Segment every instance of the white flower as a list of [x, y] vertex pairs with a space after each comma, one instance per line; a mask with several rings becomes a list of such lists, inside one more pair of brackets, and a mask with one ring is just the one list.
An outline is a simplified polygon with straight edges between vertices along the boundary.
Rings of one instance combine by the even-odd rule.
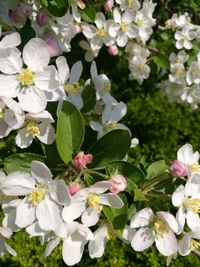
[[131, 72], [129, 75], [130, 80], [131, 79], [136, 79], [140, 85], [141, 83], [142, 85], [143, 80], [148, 78], [150, 73], [150, 67], [146, 64], [147, 62], [146, 58], [144, 58], [139, 56], [137, 57], [132, 58], [134, 59], [129, 60], [129, 68]]
[[179, 240], [179, 244], [178, 251], [181, 256], [185, 256], [189, 255], [191, 251], [198, 250], [200, 247], [200, 242], [194, 239], [200, 239], [200, 232], [194, 232], [190, 231], [190, 232], [184, 234], [182, 238]]
[[116, 3], [120, 4], [120, 8], [122, 11], [126, 9], [130, 9], [134, 11], [137, 11], [140, 7], [141, 6], [139, 1], [137, 0], [115, 0]]
[[9, 174], [6, 179], [3, 180], [2, 185], [2, 189], [3, 193], [9, 196], [25, 196], [16, 207], [16, 216], [15, 223], [18, 227], [23, 228], [29, 226], [37, 220], [40, 228], [46, 231], [50, 231], [55, 229], [60, 226], [61, 219], [60, 215], [61, 211], [61, 207], [64, 205], [69, 205], [70, 201], [70, 195], [68, 189], [63, 180], [52, 180], [52, 175], [49, 169], [44, 163], [36, 161], [31, 162], [31, 174], [23, 172], [14, 172]]
[[79, 43], [80, 47], [85, 50], [86, 50], [85, 56], [85, 60], [88, 62], [91, 62], [94, 58], [98, 56], [99, 50], [100, 49], [94, 50], [93, 51], [90, 45], [87, 41], [83, 40], [82, 39]]
[[121, 47], [124, 47], [127, 43], [129, 38], [132, 39], [137, 37], [138, 35], [138, 29], [134, 23], [133, 24], [134, 16], [133, 17], [132, 12], [129, 10], [125, 10], [125, 12], [121, 15], [118, 9], [116, 8], [115, 7], [113, 12], [114, 20], [115, 21], [110, 21], [109, 24], [108, 29], [110, 36], [116, 38], [117, 45]]
[[194, 174], [194, 175], [190, 177], [185, 186], [181, 185], [178, 187], [172, 195], [172, 203], [174, 206], [179, 208], [179, 209], [176, 216], [179, 226], [179, 231], [180, 233], [183, 229], [185, 224], [185, 219], [187, 222], [187, 224], [192, 231], [195, 231], [196, 227], [200, 229], [200, 218], [198, 214], [200, 211], [200, 178], [199, 174]]
[[177, 49], [181, 49], [184, 48], [188, 50], [192, 49], [192, 45], [191, 40], [193, 40], [195, 37], [195, 33], [189, 30], [189, 28], [185, 27], [187, 28], [183, 28], [182, 31], [177, 31], [175, 34], [176, 43], [176, 47]]
[[186, 74], [185, 68], [183, 64], [182, 64], [177, 63], [172, 65], [170, 71], [171, 69], [171, 73], [169, 75], [169, 81], [173, 83], [182, 84], [186, 83], [185, 82]]
[[30, 146], [33, 140], [37, 137], [42, 143], [47, 144], [52, 144], [55, 140], [55, 131], [52, 125], [50, 124], [54, 122], [53, 118], [50, 113], [45, 110], [37, 114], [32, 114], [30, 113], [26, 114], [26, 120], [23, 128], [19, 130], [19, 131], [16, 137], [16, 144], [21, 148], [26, 148]]
[[193, 61], [190, 65], [186, 76], [186, 80], [189, 86], [193, 83], [198, 84], [200, 83], [200, 66], [199, 62]]
[[46, 108], [47, 101], [45, 91], [50, 91], [56, 89], [59, 85], [56, 75], [56, 70], [54, 66], [47, 66], [49, 62], [50, 58], [46, 45], [44, 41], [38, 38], [33, 38], [26, 44], [23, 50], [23, 57], [24, 63], [27, 67], [23, 67], [23, 63], [20, 51], [16, 48], [5, 50], [3, 54], [2, 54], [0, 49], [0, 64], [4, 59], [4, 64], [1, 70], [4, 74], [0, 74], [0, 95], [8, 97], [18, 97], [19, 103], [22, 109], [22, 110], [34, 113], [38, 113]]
[[127, 111], [127, 109], [126, 105], [122, 102], [116, 103], [118, 104], [113, 104], [109, 102], [107, 103], [106, 104], [104, 110], [102, 114], [102, 124], [97, 122], [93, 121], [90, 122], [90, 125], [93, 130], [98, 132], [97, 138], [99, 138], [101, 137], [108, 132], [112, 130], [119, 129], [128, 130], [130, 133], [130, 130], [124, 125], [117, 122], [120, 120], [124, 117]]
[[136, 213], [136, 215], [132, 218], [130, 223], [130, 227], [135, 228], [140, 228], [136, 233], [133, 238], [131, 244], [134, 250], [138, 251], [142, 251], [148, 248], [155, 242], [157, 248], [162, 255], [167, 256], [173, 255], [177, 252], [178, 248], [178, 243], [174, 233], [178, 233], [178, 226], [174, 216], [167, 212], [157, 212], [155, 216], [150, 208], [145, 208], [140, 211]]
[[55, 234], [49, 242], [45, 250], [44, 254], [46, 257], [49, 256], [54, 249], [60, 242], [61, 240], [63, 241], [62, 248], [62, 256], [65, 263], [69, 266], [71, 266], [77, 264], [81, 260], [84, 250], [85, 245], [88, 241], [93, 239], [93, 235], [89, 228], [88, 227], [77, 222], [71, 222], [67, 223], [62, 223], [54, 232]]
[[100, 181], [88, 188], [81, 189], [72, 197], [72, 201], [70, 206], [64, 208], [62, 214], [64, 221], [67, 222], [73, 221], [81, 216], [81, 220], [83, 224], [89, 227], [95, 225], [99, 221], [100, 215], [104, 205], [110, 206], [116, 208], [121, 208], [123, 205], [123, 203], [119, 196], [111, 193], [104, 193], [110, 188], [110, 182], [106, 181]]
[[12, 256], [16, 256], [17, 254], [14, 249], [12, 249], [4, 240], [6, 239], [4, 238], [9, 239], [11, 237], [12, 233], [10, 229], [5, 227], [0, 227], [0, 256], [3, 256], [5, 251], [9, 252]]
[[147, 16], [145, 12], [141, 10], [142, 11], [138, 11], [135, 16], [134, 21], [138, 28], [139, 32], [139, 36], [141, 39], [144, 44], [147, 40], [148, 40], [150, 36], [153, 32], [152, 28], [151, 27], [155, 24], [153, 20]]
[[171, 66], [177, 63], [180, 64], [184, 64], [186, 61], [187, 63], [187, 61], [189, 57], [184, 50], [180, 50], [182, 51], [179, 51], [177, 55], [175, 53], [171, 53], [169, 59], [171, 64], [170, 64]]

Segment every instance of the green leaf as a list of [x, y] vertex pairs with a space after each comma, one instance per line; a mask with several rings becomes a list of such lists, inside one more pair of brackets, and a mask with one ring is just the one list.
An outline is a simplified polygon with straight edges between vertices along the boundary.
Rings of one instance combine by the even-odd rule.
[[51, 14], [57, 17], [61, 17], [65, 15], [67, 10], [68, 10], [69, 5], [67, 0], [51, 0], [49, 1], [43, 1], [43, 4]]
[[84, 89], [82, 93], [83, 102], [84, 104], [82, 110], [81, 108], [81, 112], [86, 113], [90, 111], [95, 106], [96, 102], [96, 95], [95, 91], [94, 86], [90, 85], [87, 85]]
[[74, 155], [80, 150], [84, 137], [84, 125], [82, 116], [80, 112], [74, 105], [69, 102], [63, 102], [62, 108], [58, 118], [57, 125], [56, 140], [58, 152], [62, 160], [66, 163], [67, 163], [72, 160]]
[[113, 208], [106, 206], [103, 207], [103, 211], [106, 217], [111, 224], [115, 230], [123, 230], [125, 226], [127, 221], [127, 217], [128, 209], [126, 196], [122, 193], [118, 195], [120, 196], [120, 197], [124, 203], [124, 205], [123, 207], [119, 209]]
[[165, 68], [169, 68], [169, 66], [170, 66], [168, 57], [165, 56], [161, 54], [157, 55], [153, 57], [152, 58], [152, 59], [157, 66], [158, 69], [162, 68], [167, 69]]
[[149, 180], [153, 179], [157, 177], [160, 177], [164, 175], [169, 172], [169, 169], [164, 160], [160, 160], [160, 161], [155, 162], [150, 165], [147, 169], [147, 174], [146, 179]]
[[138, 189], [135, 189], [134, 192], [134, 201], [149, 201], [147, 197]]
[[16, 171], [21, 171], [30, 172], [30, 166], [32, 161], [35, 160], [43, 162], [45, 162], [45, 157], [44, 157], [40, 155], [29, 153], [23, 153], [19, 154], [14, 154], [4, 159], [3, 163], [6, 172], [9, 173]]
[[87, 165], [88, 167], [105, 166], [105, 164], [109, 162], [123, 159], [128, 152], [129, 148], [130, 148], [131, 140], [129, 132], [125, 130], [121, 130], [117, 129], [119, 130], [114, 130], [109, 132], [101, 138], [91, 147], [89, 149], [86, 153], [91, 153], [93, 156], [93, 161], [92, 163]]
[[89, 23], [94, 22], [96, 14], [96, 13], [95, 9], [89, 6], [87, 6], [87, 7], [83, 9], [79, 9], [79, 12], [81, 16], [82, 20]]

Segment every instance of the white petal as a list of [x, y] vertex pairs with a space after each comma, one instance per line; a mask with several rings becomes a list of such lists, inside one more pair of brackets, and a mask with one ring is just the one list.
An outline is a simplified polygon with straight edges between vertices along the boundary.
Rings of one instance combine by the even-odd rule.
[[30, 201], [29, 203], [26, 197], [19, 205], [16, 209], [16, 218], [15, 223], [18, 227], [23, 228], [24, 228], [30, 225], [36, 220], [35, 211], [35, 206], [31, 205]]
[[44, 254], [45, 257], [48, 257], [51, 253], [56, 247], [60, 242], [60, 239], [52, 239], [54, 240], [50, 240], [45, 249]]
[[62, 216], [65, 222], [70, 222], [76, 219], [81, 216], [81, 215], [85, 209], [86, 207], [85, 202], [72, 202], [69, 207], [64, 207], [63, 211], [62, 212]]
[[69, 97], [70, 102], [74, 104], [79, 110], [83, 107], [83, 100], [81, 95], [77, 94], [71, 94], [67, 97]]
[[134, 228], [146, 226], [149, 224], [153, 215], [153, 211], [149, 208], [145, 208], [135, 214], [131, 220], [130, 225], [133, 229]]
[[81, 219], [82, 223], [86, 226], [89, 227], [95, 225], [99, 221], [100, 215], [101, 213], [96, 211], [96, 209], [89, 207], [83, 212]]
[[56, 65], [58, 69], [58, 71], [59, 77], [63, 85], [67, 80], [68, 80], [70, 76], [70, 72], [68, 64], [66, 58], [63, 56], [61, 56], [57, 58], [56, 61]]
[[169, 233], [164, 233], [163, 236], [155, 239], [156, 246], [159, 251], [162, 255], [167, 256], [173, 255], [177, 252], [178, 248], [178, 243], [174, 234], [171, 230]]
[[30, 235], [28, 236], [32, 237], [38, 236], [41, 237], [46, 235], [50, 232], [46, 231], [43, 231], [45, 230], [41, 229], [38, 223], [38, 221], [35, 222], [26, 228], [26, 232]]
[[24, 129], [19, 130], [18, 134], [16, 136], [16, 142], [17, 146], [23, 149], [23, 148], [27, 148], [28, 147], [32, 144], [33, 138], [33, 136], [27, 132], [26, 128], [22, 128]]
[[109, 194], [104, 194], [100, 196], [100, 202], [102, 205], [106, 205], [114, 208], [122, 208], [124, 205], [123, 201], [121, 199], [118, 195], [111, 193], [107, 193]]
[[35, 182], [34, 180], [28, 173], [24, 172], [17, 171], [9, 174], [6, 179], [3, 180], [2, 185], [2, 190], [4, 194], [11, 196], [20, 196], [25, 195], [31, 192], [35, 187]]
[[53, 200], [60, 204], [65, 206], [69, 206], [71, 199], [70, 195], [69, 190], [64, 181], [62, 180], [55, 180], [51, 183], [49, 184], [49, 188], [50, 194]]
[[96, 182], [94, 185], [90, 186], [89, 191], [89, 192], [93, 192], [97, 194], [101, 194], [107, 191], [110, 187], [110, 182], [108, 181], [99, 181], [101, 182]]
[[189, 210], [188, 212], [187, 210], [186, 217], [187, 223], [190, 228], [190, 229], [195, 231], [195, 228], [200, 228], [200, 218], [198, 214], [196, 214]]
[[38, 127], [39, 131], [40, 131], [40, 135], [37, 136], [38, 139], [43, 143], [48, 144], [52, 144], [55, 140], [55, 131], [54, 127], [50, 124], [41, 123]]
[[32, 161], [31, 166], [31, 173], [34, 178], [40, 183], [43, 184], [47, 184], [52, 181], [52, 174], [48, 167], [43, 163], [38, 161]]
[[176, 220], [173, 215], [168, 212], [160, 211], [162, 212], [157, 212], [157, 215], [166, 221], [168, 225], [171, 229], [173, 232], [178, 233], [178, 224]]
[[178, 234], [179, 234], [183, 231], [185, 223], [185, 212], [183, 207], [180, 207], [176, 215], [176, 219], [178, 223], [179, 229]]
[[54, 90], [58, 88], [60, 84], [58, 80], [57, 73], [57, 72], [54, 66], [47, 66], [42, 69], [42, 71], [37, 71], [35, 74], [35, 86], [40, 89], [46, 91]]
[[187, 144], [183, 145], [178, 151], [177, 154], [177, 158], [178, 160], [183, 162], [187, 164], [189, 164], [197, 162], [199, 159], [199, 153], [197, 152], [193, 153], [193, 149], [191, 144]]
[[81, 61], [76, 62], [73, 66], [72, 65], [71, 71], [69, 83], [72, 84], [76, 83], [80, 79], [81, 73], [82, 75], [83, 66]]
[[187, 183], [185, 185], [185, 195], [188, 196], [192, 196], [198, 194], [200, 194], [200, 174], [198, 173], [193, 173], [187, 181]]
[[154, 242], [154, 240], [155, 240], [151, 229], [147, 227], [143, 228], [141, 228], [137, 231], [132, 240], [131, 243], [132, 248], [136, 251], [142, 251], [150, 247]]
[[37, 38], [32, 38], [25, 46], [23, 50], [23, 58], [26, 65], [33, 71], [37, 71], [41, 67], [47, 66], [50, 60], [50, 56], [45, 42], [44, 40]]
[[18, 89], [19, 83], [14, 75], [6, 75], [0, 74], [0, 96], [11, 97], [15, 97], [17, 96], [19, 91]]
[[22, 67], [22, 63], [21, 54], [20, 50], [19, 50], [16, 48], [7, 48], [9, 49], [5, 49], [1, 50], [0, 48], [0, 71], [7, 74], [15, 74], [20, 72]]
[[90, 241], [88, 246], [89, 254], [91, 258], [99, 258], [103, 255], [105, 248], [106, 245], [107, 227], [106, 225], [103, 225], [97, 229], [93, 234], [94, 234], [94, 240], [92, 240]]
[[31, 87], [30, 87], [22, 89], [18, 96], [19, 103], [21, 107], [24, 111], [35, 113], [38, 113], [42, 111], [46, 108], [47, 102], [46, 96], [45, 93], [34, 86], [33, 86]]
[[3, 49], [16, 46], [20, 45], [21, 41], [21, 38], [19, 33], [18, 32], [14, 32], [12, 33], [11, 33], [7, 35], [1, 40], [0, 45], [0, 49]]
[[189, 255], [191, 251], [190, 248], [191, 237], [190, 233], [186, 233], [183, 237], [183, 238], [179, 240], [179, 244], [178, 251], [181, 256], [185, 256]]
[[60, 212], [60, 208], [59, 207], [55, 202], [51, 200], [47, 197], [45, 197], [45, 199], [37, 205], [36, 210], [36, 216], [38, 220], [39, 226], [44, 230], [48, 231], [52, 231], [58, 228], [61, 222]]
[[176, 207], [178, 207], [182, 206], [183, 200], [184, 202], [185, 194], [185, 189], [183, 185], [180, 185], [175, 191], [172, 195], [172, 204]]

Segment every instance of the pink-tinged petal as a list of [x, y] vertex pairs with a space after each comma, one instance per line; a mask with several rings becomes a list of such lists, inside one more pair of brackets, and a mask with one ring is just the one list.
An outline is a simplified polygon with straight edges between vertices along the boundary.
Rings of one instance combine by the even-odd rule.
[[109, 191], [110, 183], [109, 181], [99, 181], [101, 182], [97, 182], [89, 188], [89, 192], [95, 193], [97, 194], [101, 194], [107, 191], [108, 189]]
[[69, 206], [71, 201], [70, 193], [68, 188], [63, 180], [53, 180], [52, 183], [49, 184], [49, 187], [50, 195], [54, 201], [60, 204], [65, 206]]
[[57, 246], [60, 242], [60, 239], [56, 238], [58, 239], [54, 239], [50, 241], [49, 242], [46, 247], [44, 252], [44, 256], [47, 257], [51, 254], [51, 253]]
[[149, 208], [145, 208], [135, 214], [131, 220], [130, 225], [130, 227], [135, 228], [141, 227], [149, 225], [149, 224], [151, 220], [153, 215], [153, 211]]
[[166, 222], [170, 228], [173, 232], [178, 233], [178, 224], [176, 220], [173, 215], [167, 212], [161, 211], [162, 212], [157, 212], [157, 215], [166, 221]]
[[108, 193], [106, 194], [100, 195], [100, 202], [102, 205], [106, 205], [114, 208], [122, 208], [124, 205], [123, 201], [121, 199], [118, 195], [112, 193]]
[[178, 207], [182, 206], [183, 200], [184, 202], [185, 194], [185, 189], [183, 185], [180, 185], [175, 191], [172, 195], [172, 204], [176, 207]]
[[5, 97], [15, 97], [17, 96], [19, 91], [18, 89], [19, 83], [14, 75], [8, 75], [0, 74], [0, 96]]
[[155, 240], [156, 246], [160, 253], [165, 256], [170, 256], [176, 253], [178, 249], [178, 243], [176, 238], [173, 232], [170, 229], [169, 233], [164, 233], [162, 237], [155, 238]]
[[33, 71], [38, 71], [40, 67], [42, 67], [47, 66], [50, 60], [50, 56], [45, 42], [44, 40], [37, 38], [32, 38], [25, 46], [23, 50], [23, 58], [26, 65]]
[[24, 129], [19, 130], [18, 134], [16, 136], [16, 142], [17, 146], [23, 149], [23, 148], [27, 148], [28, 147], [32, 144], [33, 140], [33, 136], [27, 132], [26, 128], [22, 128]]
[[21, 41], [21, 38], [19, 33], [18, 32], [14, 32], [12, 33], [11, 33], [7, 35], [1, 40], [0, 45], [0, 49], [3, 49], [13, 47], [20, 45]]
[[198, 214], [191, 212], [193, 211], [188, 210], [186, 213], [186, 217], [187, 223], [191, 230], [193, 231], [194, 229], [194, 232], [196, 228], [200, 228], [200, 218]]
[[6, 74], [15, 74], [20, 72], [22, 67], [22, 63], [21, 54], [20, 50], [19, 50], [16, 48], [7, 48], [9, 49], [5, 49], [1, 50], [0, 48], [0, 71]]
[[42, 184], [47, 184], [52, 181], [52, 174], [48, 167], [43, 163], [39, 161], [32, 161], [31, 166], [31, 173], [32, 175], [37, 181], [38, 182]]
[[77, 82], [79, 81], [77, 80], [79, 80], [83, 70], [83, 66], [81, 61], [76, 62], [73, 66], [72, 65], [71, 72], [69, 82], [69, 84], [73, 84]]
[[85, 202], [72, 202], [69, 207], [64, 207], [63, 211], [62, 212], [62, 216], [65, 222], [71, 222], [79, 217], [80, 217], [84, 210], [85, 210], [86, 206]]
[[61, 211], [59, 207], [55, 202], [51, 200], [47, 197], [45, 197], [45, 199], [37, 205], [36, 210], [36, 216], [38, 220], [39, 225], [43, 230], [48, 231], [52, 231], [58, 228], [62, 220], [60, 215]]
[[89, 227], [97, 224], [98, 220], [99, 222], [101, 212], [97, 212], [96, 209], [89, 207], [83, 212], [81, 219], [82, 223], [86, 226]]
[[56, 61], [56, 65], [58, 70], [58, 74], [60, 79], [63, 85], [67, 80], [68, 80], [70, 76], [70, 72], [68, 64], [66, 58], [63, 56], [61, 56], [57, 58]]
[[94, 240], [92, 240], [90, 241], [88, 246], [89, 254], [91, 258], [100, 258], [103, 254], [105, 249], [107, 237], [107, 227], [105, 224], [100, 227], [93, 233], [94, 235]]
[[31, 177], [29, 173], [17, 171], [9, 174], [6, 179], [4, 179], [1, 186], [2, 186], [2, 190], [4, 194], [11, 196], [21, 196], [29, 194], [35, 187], [35, 182], [33, 178]]
[[155, 239], [151, 228], [145, 227], [146, 228], [141, 228], [137, 231], [132, 240], [131, 243], [132, 248], [136, 251], [142, 251], [148, 248], [153, 244]]
[[40, 131], [40, 135], [37, 136], [37, 137], [42, 143], [47, 144], [52, 144], [55, 140], [56, 136], [55, 135], [55, 131], [54, 127], [50, 124], [41, 123], [38, 127], [39, 131]]
[[83, 254], [85, 242], [83, 241], [85, 241], [82, 236], [83, 235], [80, 235], [78, 231], [75, 231], [73, 235], [66, 239], [65, 238], [63, 243], [62, 250], [62, 256], [64, 261], [68, 266], [72, 266], [78, 263], [81, 259]]
[[27, 199], [26, 197], [19, 205], [16, 209], [16, 218], [15, 223], [18, 227], [23, 228], [24, 228], [30, 225], [36, 220], [35, 209], [36, 207], [32, 205], [31, 204]]
[[179, 241], [178, 253], [182, 256], [186, 256], [190, 254], [191, 250], [190, 249], [191, 236], [190, 233], [186, 233]]
[[33, 113], [38, 113], [42, 111], [46, 108], [47, 102], [46, 96], [45, 93], [34, 86], [33, 86], [31, 87], [30, 87], [22, 89], [18, 96], [19, 103], [22, 109], [22, 110]]
[[186, 220], [185, 215], [186, 217], [185, 211], [183, 207], [180, 207], [176, 215], [176, 218], [179, 228], [178, 234], [180, 234], [183, 230], [185, 223], [185, 218]]

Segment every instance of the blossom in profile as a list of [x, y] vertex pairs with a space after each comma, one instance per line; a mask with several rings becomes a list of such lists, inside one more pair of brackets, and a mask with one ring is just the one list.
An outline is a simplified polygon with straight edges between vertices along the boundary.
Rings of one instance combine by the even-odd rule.
[[117, 193], [124, 191], [126, 189], [127, 185], [127, 183], [125, 177], [119, 174], [115, 175], [113, 175], [110, 180], [111, 184], [109, 189], [111, 193], [119, 194]]
[[85, 168], [87, 164], [91, 163], [93, 160], [93, 155], [91, 154], [84, 154], [84, 152], [82, 151], [78, 153], [74, 159], [74, 163], [73, 161], [74, 166], [76, 169], [80, 169]]

